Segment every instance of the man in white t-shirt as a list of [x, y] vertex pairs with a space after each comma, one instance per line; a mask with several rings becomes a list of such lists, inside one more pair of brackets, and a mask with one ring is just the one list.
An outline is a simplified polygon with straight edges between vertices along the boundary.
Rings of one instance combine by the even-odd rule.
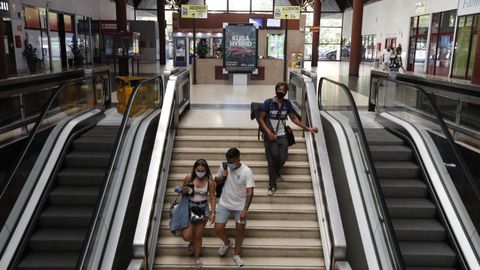
[[248, 210], [250, 206], [253, 197], [255, 184], [253, 178], [252, 170], [247, 166], [240, 163], [240, 152], [237, 148], [233, 147], [226, 152], [227, 166], [227, 171], [221, 165], [214, 180], [218, 183], [224, 183], [223, 189], [216, 208], [215, 219], [215, 223], [214, 230], [218, 237], [223, 241], [223, 245], [218, 249], [218, 256], [224, 256], [232, 244], [227, 235], [225, 230], [226, 224], [230, 216], [233, 215], [236, 223], [235, 248], [233, 258], [237, 266], [242, 266], [246, 263], [240, 258], [240, 251], [243, 243], [245, 228], [247, 221]]

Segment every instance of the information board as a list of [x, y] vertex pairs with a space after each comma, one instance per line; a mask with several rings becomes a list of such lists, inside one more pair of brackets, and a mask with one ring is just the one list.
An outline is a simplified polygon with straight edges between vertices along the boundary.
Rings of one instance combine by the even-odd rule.
[[274, 18], [277, 19], [288, 19], [299, 20], [300, 18], [300, 6], [275, 6], [274, 9]]
[[223, 59], [223, 68], [230, 73], [250, 73], [257, 69], [258, 59], [258, 27], [253, 24], [232, 24], [224, 23], [224, 47], [225, 51]]
[[208, 9], [207, 5], [191, 5], [185, 4], [187, 5], [181, 5], [181, 18], [188, 18], [203, 19], [207, 19]]

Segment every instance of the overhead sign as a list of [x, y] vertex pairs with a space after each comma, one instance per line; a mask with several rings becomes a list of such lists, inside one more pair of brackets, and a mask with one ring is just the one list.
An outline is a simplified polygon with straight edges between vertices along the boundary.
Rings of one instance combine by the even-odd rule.
[[480, 13], [480, 1], [478, 0], [460, 0], [457, 12], [457, 16], [460, 16], [474, 14]]
[[5, 18], [9, 18], [10, 16], [10, 5], [9, 0], [0, 0], [0, 17]]
[[207, 19], [208, 10], [207, 5], [181, 5], [181, 18], [186, 18]]
[[425, 0], [421, 0], [423, 1], [417, 1], [416, 5], [415, 6], [415, 12], [418, 16], [419, 15], [425, 14]]
[[300, 18], [300, 6], [275, 6], [274, 9], [274, 18], [277, 19], [288, 19], [299, 20]]

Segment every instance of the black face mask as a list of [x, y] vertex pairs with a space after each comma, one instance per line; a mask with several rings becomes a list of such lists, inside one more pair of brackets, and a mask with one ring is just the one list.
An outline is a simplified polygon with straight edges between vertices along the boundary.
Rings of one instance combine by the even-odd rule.
[[285, 94], [286, 93], [280, 92], [276, 92], [276, 94], [277, 98], [282, 99], [284, 98]]

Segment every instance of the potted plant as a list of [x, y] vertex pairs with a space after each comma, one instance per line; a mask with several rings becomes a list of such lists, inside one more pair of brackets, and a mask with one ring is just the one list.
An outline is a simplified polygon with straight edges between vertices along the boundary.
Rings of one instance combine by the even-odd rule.
[[27, 65], [30, 73], [35, 73], [37, 69], [37, 63], [40, 59], [37, 57], [36, 52], [36, 48], [33, 48], [32, 44], [28, 43], [28, 41], [29, 40], [25, 39], [25, 48], [22, 54], [27, 62]]
[[209, 52], [209, 47], [206, 42], [199, 42], [196, 49], [197, 49], [197, 54], [199, 57], [200, 58], [206, 58]]
[[68, 45], [74, 57], [74, 66], [78, 67], [81, 66], [82, 66], [84, 58], [84, 52], [83, 54], [84, 49], [84, 45], [80, 42], [77, 41], [76, 37], [73, 37], [72, 41]]

